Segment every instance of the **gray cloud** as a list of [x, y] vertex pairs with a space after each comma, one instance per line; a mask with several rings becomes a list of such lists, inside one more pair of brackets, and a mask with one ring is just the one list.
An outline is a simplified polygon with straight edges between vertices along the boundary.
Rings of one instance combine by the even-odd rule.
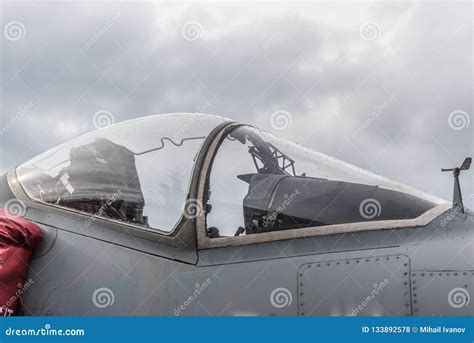
[[[2, 3], [2, 28], [13, 20], [23, 23], [27, 32], [22, 40], [12, 41], [1, 36], [1, 100], [0, 171], [5, 171], [50, 147], [93, 129], [92, 118], [96, 110], [107, 109], [113, 113], [116, 121], [159, 113], [196, 111], [204, 107], [207, 112], [246, 122], [396, 180], [449, 199], [452, 191], [452, 178], [440, 173], [440, 168], [454, 166], [473, 153], [472, 128], [474, 123], [462, 130], [452, 130], [448, 123], [449, 113], [462, 109], [472, 118], [472, 3], [425, 3], [407, 4], [377, 3], [336, 4], [321, 3], [293, 5], [259, 4], [239, 4], [85, 3]], [[270, 115], [277, 110], [285, 110], [292, 114], [292, 126], [282, 131], [272, 129]], [[192, 41], [182, 38], [182, 26], [189, 21], [199, 22], [203, 30], [200, 38]], [[376, 38], [372, 40], [362, 38], [360, 29], [367, 21], [376, 23]], [[474, 192], [471, 178], [467, 173], [462, 180], [465, 193]]]

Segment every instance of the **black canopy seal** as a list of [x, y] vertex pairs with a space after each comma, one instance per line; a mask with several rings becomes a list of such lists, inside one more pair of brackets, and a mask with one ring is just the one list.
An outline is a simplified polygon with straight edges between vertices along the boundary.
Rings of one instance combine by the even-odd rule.
[[464, 212], [464, 207], [462, 199], [462, 195], [459, 181], [459, 177], [461, 170], [466, 170], [470, 169], [471, 161], [472, 163], [472, 159], [471, 157], [467, 157], [464, 161], [460, 167], [446, 169], [442, 169], [443, 172], [450, 171], [454, 172], [453, 173], [454, 179], [453, 202], [453, 210], [454, 208], [458, 208], [460, 209], [463, 214]]

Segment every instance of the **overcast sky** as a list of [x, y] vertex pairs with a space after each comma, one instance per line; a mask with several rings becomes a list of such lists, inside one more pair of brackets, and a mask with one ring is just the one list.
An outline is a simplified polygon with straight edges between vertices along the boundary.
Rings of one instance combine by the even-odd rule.
[[[452, 176], [440, 172], [440, 168], [458, 166], [465, 156], [473, 155], [472, 90], [473, 11], [471, 2], [444, 1], [409, 3], [377, 2], [259, 3], [93, 3], [33, 3], [3, 2], [1, 6], [1, 77], [0, 172], [4, 172], [51, 147], [94, 129], [93, 117], [97, 111], [106, 110], [112, 112], [115, 122], [152, 114], [175, 112], [204, 112], [229, 117], [258, 127], [390, 178], [450, 200], [452, 192]], [[462, 182], [465, 198], [473, 191], [473, 170], [462, 175]]]

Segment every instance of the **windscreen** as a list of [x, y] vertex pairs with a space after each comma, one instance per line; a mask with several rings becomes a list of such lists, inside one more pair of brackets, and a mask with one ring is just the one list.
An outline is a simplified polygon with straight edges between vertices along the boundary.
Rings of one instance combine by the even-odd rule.
[[[213, 129], [228, 119], [214, 116], [195, 114], [171, 114], [146, 117], [122, 123], [84, 135], [36, 157], [17, 168], [17, 176], [22, 186], [30, 197], [39, 201], [76, 210], [97, 216], [164, 231], [171, 231], [181, 216], [188, 189], [195, 158], [206, 138]], [[95, 219], [92, 217], [83, 223], [90, 226]]]

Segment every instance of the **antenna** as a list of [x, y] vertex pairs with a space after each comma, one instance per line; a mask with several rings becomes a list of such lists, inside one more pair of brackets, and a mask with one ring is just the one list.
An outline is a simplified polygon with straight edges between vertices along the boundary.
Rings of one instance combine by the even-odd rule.
[[453, 202], [453, 209], [457, 207], [460, 208], [461, 212], [464, 213], [464, 207], [462, 199], [462, 195], [459, 181], [459, 177], [461, 170], [466, 170], [470, 169], [471, 161], [472, 163], [472, 158], [467, 156], [460, 167], [445, 169], [444, 168], [440, 171], [444, 172], [451, 171], [453, 172], [454, 179]]

